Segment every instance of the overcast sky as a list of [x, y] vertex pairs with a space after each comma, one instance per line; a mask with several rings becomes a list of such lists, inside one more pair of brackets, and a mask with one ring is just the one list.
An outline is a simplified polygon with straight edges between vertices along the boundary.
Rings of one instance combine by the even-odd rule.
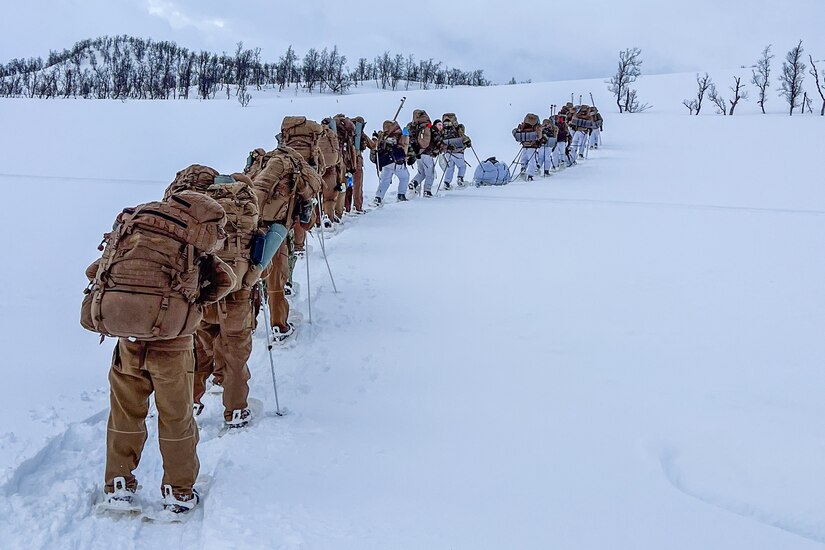
[[763, 46], [772, 42], [778, 58], [801, 38], [814, 59], [825, 59], [825, 0], [686, 0], [674, 3], [663, 0], [588, 0], [561, 2], [551, 0], [511, 1], [413, 0], [408, 2], [363, 0], [4, 0], [0, 22], [0, 63], [15, 57], [46, 56], [50, 49], [63, 50], [79, 40], [107, 34], [124, 34], [172, 40], [188, 48], [230, 52], [241, 39], [247, 47], [261, 47], [264, 59], [275, 61], [290, 43], [302, 56], [308, 48], [338, 45], [352, 66], [361, 55], [370, 58], [388, 48], [391, 52], [413, 53], [418, 59], [431, 57], [464, 69], [483, 68], [489, 78], [502, 83], [512, 77], [537, 81], [606, 76], [612, 72], [619, 49], [632, 46], [641, 46], [647, 73], [676, 72], [735, 67], [753, 64]]

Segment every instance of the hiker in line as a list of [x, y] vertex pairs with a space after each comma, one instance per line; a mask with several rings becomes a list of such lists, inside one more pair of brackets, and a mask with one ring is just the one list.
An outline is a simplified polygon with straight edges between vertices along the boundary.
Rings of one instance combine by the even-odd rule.
[[466, 134], [464, 125], [458, 123], [455, 113], [446, 113], [442, 116], [443, 132], [444, 154], [446, 161], [444, 180], [444, 184], [445, 190], [450, 190], [453, 176], [457, 169], [457, 184], [460, 188], [465, 186], [464, 178], [467, 168], [467, 163], [465, 159], [464, 153], [466, 149], [472, 146], [472, 141]]
[[543, 170], [544, 176], [551, 176], [551, 169], [555, 170], [558, 165], [554, 160], [553, 156], [557, 143], [558, 128], [551, 118], [547, 118], [542, 121], [542, 146], [539, 151], [538, 158], [539, 167]]
[[603, 117], [595, 106], [591, 108], [591, 116], [595, 126], [592, 130], [591, 135], [591, 146], [593, 149], [597, 149], [601, 143], [601, 133], [603, 130]]
[[379, 184], [372, 206], [381, 207], [386, 193], [392, 183], [393, 177], [398, 178], [398, 190], [397, 197], [399, 201], [407, 201], [406, 192], [409, 180], [409, 174], [406, 164], [408, 156], [408, 145], [409, 141], [405, 131], [394, 121], [388, 120], [383, 123], [382, 131], [375, 134], [375, 150], [370, 152], [371, 160], [377, 164], [379, 172]]
[[363, 187], [364, 165], [363, 153], [367, 148], [374, 149], [375, 144], [366, 133], [365, 128], [365, 119], [359, 115], [351, 119], [355, 125], [354, 152], [355, 150], [355, 169], [352, 175], [352, 185], [347, 187], [345, 198], [345, 208], [347, 212], [353, 212], [357, 214], [361, 214], [365, 213], [363, 206], [364, 197], [363, 194]]
[[539, 117], [532, 113], [528, 113], [523, 120], [512, 132], [516, 141], [520, 143], [522, 147], [519, 160], [521, 167], [519, 177], [526, 175], [527, 181], [533, 181], [535, 175], [538, 168], [538, 151], [542, 144], [542, 130]]
[[439, 129], [434, 127], [426, 111], [417, 108], [413, 113], [412, 121], [406, 126], [409, 138], [408, 158], [406, 162], [410, 165], [415, 164], [417, 172], [410, 185], [411, 189], [418, 193], [423, 183], [423, 197], [432, 197], [432, 189], [435, 179], [435, 159], [441, 151], [441, 133]]
[[117, 338], [109, 375], [111, 407], [107, 427], [105, 486], [106, 503], [114, 507], [131, 507], [138, 484], [135, 474], [147, 436], [145, 421], [151, 396], [154, 392], [158, 413], [158, 436], [164, 471], [161, 487], [164, 509], [174, 513], [189, 512], [200, 500], [194, 486], [200, 468], [197, 453], [198, 431], [193, 418], [193, 373], [195, 366], [193, 337], [204, 307], [225, 297], [237, 283], [232, 269], [213, 253], [223, 245], [226, 216], [221, 206], [208, 196], [189, 191], [172, 193], [167, 199], [126, 209], [118, 216], [112, 231], [105, 236], [103, 255], [86, 269], [89, 282], [81, 310], [81, 324], [89, 330]]

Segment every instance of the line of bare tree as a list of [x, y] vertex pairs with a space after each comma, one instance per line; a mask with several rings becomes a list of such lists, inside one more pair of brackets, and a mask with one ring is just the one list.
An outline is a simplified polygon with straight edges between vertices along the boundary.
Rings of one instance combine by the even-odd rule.
[[[803, 88], [805, 72], [808, 67], [804, 62], [802, 40], [786, 54], [778, 80], [780, 86], [777, 91], [788, 103], [790, 117], [798, 107], [803, 114], [806, 110], [812, 114], [812, 99]], [[705, 95], [716, 107], [718, 114], [733, 115], [738, 104], [749, 99], [749, 94], [740, 76], [733, 76], [733, 85], [729, 87], [732, 97], [727, 99], [720, 94], [708, 73], [696, 76], [697, 89], [694, 97], [683, 100], [683, 104], [692, 116], [700, 113]], [[756, 88], [757, 100], [763, 114], [766, 112], [765, 105], [769, 97], [771, 71], [771, 62], [774, 57], [771, 51], [773, 46], [768, 44], [763, 50], [752, 71], [750, 82]], [[820, 82], [819, 73], [813, 57], [809, 54], [810, 68], [809, 74], [814, 77], [816, 90], [822, 101], [820, 115], [825, 117], [825, 81]]]
[[248, 89], [276, 88], [280, 91], [293, 87], [315, 92], [341, 94], [353, 87], [374, 81], [382, 89], [416, 86], [423, 89], [462, 86], [486, 86], [491, 84], [484, 76], [483, 70], [464, 71], [430, 59], [417, 61], [414, 56], [384, 52], [373, 59], [359, 58], [354, 69], [349, 69], [346, 57], [336, 48], [310, 49], [301, 59], [291, 45], [276, 62], [262, 62], [260, 48], [246, 49], [240, 42], [234, 54], [191, 51], [170, 41], [156, 41], [128, 36], [105, 37], [80, 41], [68, 50], [50, 52], [48, 58], [14, 59], [0, 67], [0, 97], [19, 97], [42, 98], [69, 97], [121, 99], [187, 99], [192, 95], [200, 99], [212, 99], [223, 93], [230, 99], [233, 95], [245, 106], [251, 97]]

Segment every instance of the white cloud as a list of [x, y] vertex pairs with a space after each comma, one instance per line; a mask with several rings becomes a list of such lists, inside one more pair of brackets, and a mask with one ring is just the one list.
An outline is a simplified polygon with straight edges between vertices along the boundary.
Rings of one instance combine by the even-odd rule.
[[223, 29], [226, 25], [223, 19], [211, 17], [197, 17], [191, 16], [181, 10], [174, 2], [167, 0], [147, 0], [147, 8], [150, 15], [166, 20], [173, 29], [181, 29], [187, 27], [193, 27], [202, 31], [207, 31], [217, 29]]

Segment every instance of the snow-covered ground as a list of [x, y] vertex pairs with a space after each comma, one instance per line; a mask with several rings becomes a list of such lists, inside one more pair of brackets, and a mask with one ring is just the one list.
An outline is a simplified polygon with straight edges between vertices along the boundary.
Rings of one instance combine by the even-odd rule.
[[[664, 75], [640, 80], [641, 97], [655, 108], [641, 115], [617, 116], [601, 81], [308, 98], [256, 97], [246, 110], [233, 101], [133, 102], [0, 100], [0, 182], [6, 191], [6, 208], [0, 222], [8, 264], [0, 277], [0, 339], [6, 393], [0, 403], [0, 546], [4, 548], [463, 548], [782, 549], [821, 548], [825, 543], [823, 459], [825, 455], [825, 338], [825, 262], [822, 257], [825, 222], [821, 117], [756, 116], [756, 104], [742, 104], [737, 117], [687, 116], [680, 100], [692, 92], [693, 75]], [[435, 117], [453, 110], [466, 125], [479, 154], [511, 161], [517, 150], [509, 132], [528, 110], [546, 115], [549, 105], [592, 91], [605, 116], [604, 147], [577, 167], [535, 182], [444, 193], [437, 199], [388, 206], [352, 221], [326, 243], [340, 293], [334, 294], [316, 241], [309, 256], [313, 325], [307, 323], [305, 263], [295, 268], [302, 292], [293, 305], [305, 317], [295, 347], [275, 353], [280, 395], [287, 417], [268, 416], [251, 431], [218, 440], [219, 399], [211, 395], [202, 422], [201, 469], [215, 476], [199, 517], [182, 528], [90, 516], [90, 503], [102, 480], [110, 341], [101, 345], [77, 323], [86, 265], [96, 257], [98, 240], [122, 207], [157, 198], [176, 171], [195, 161], [228, 172], [240, 169], [250, 148], [271, 145], [283, 115], [363, 114], [372, 130], [407, 96], [402, 121], [418, 106]], [[161, 467], [153, 428], [139, 473], [145, 499], [156, 499]], [[252, 391], [274, 413], [269, 363], [257, 334]], [[785, 112], [778, 98], [771, 100], [771, 111]], [[366, 184], [370, 196], [377, 183], [371, 172]]]

